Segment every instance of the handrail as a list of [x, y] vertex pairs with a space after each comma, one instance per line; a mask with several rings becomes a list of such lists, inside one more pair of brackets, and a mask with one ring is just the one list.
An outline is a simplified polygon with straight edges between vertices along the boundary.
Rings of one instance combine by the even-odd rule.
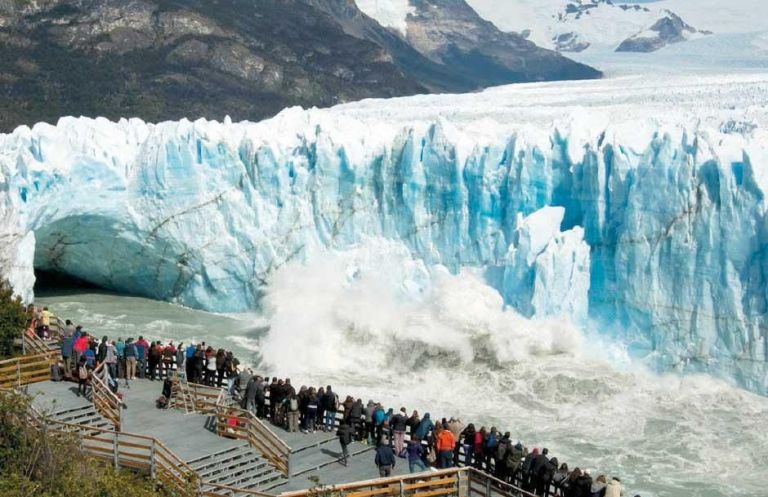
[[[291, 477], [291, 448], [266, 425], [251, 412], [240, 408], [218, 405], [216, 409], [216, 431], [219, 436], [243, 439], [265, 459], [286, 477]], [[235, 420], [234, 426], [229, 424], [229, 420]]]
[[100, 370], [105, 370], [103, 362], [92, 372], [91, 377], [92, 403], [97, 412], [103, 416], [114, 425], [116, 431], [120, 432], [122, 423], [122, 402], [109, 388], [97, 374]]
[[[428, 483], [433, 480], [433, 485], [445, 488], [446, 485], [450, 485], [449, 489], [455, 489], [451, 493], [458, 494], [460, 479], [468, 473], [469, 468], [452, 468], [447, 469], [417, 473], [385, 478], [373, 479], [343, 484], [324, 486], [324, 490], [334, 493], [341, 493], [349, 495], [361, 490], [376, 488], [389, 491], [378, 491], [374, 494], [379, 497], [391, 495], [402, 495], [400, 490], [406, 491], [414, 489], [409, 485], [417, 485], [421, 490], [426, 490], [430, 487]], [[298, 491], [282, 492], [279, 497], [309, 497], [317, 494], [317, 489], [307, 489]], [[455, 481], [450, 480], [452, 476], [456, 477]]]
[[50, 380], [50, 367], [54, 362], [55, 352], [40, 353], [42, 354], [27, 355], [0, 361], [0, 387], [16, 387], [27, 384]]
[[113, 431], [86, 425], [68, 423], [45, 417], [31, 406], [28, 413], [33, 425], [52, 430], [55, 433], [78, 433], [81, 450], [95, 457], [112, 461], [116, 467], [123, 467], [149, 472], [151, 477], [167, 486], [174, 488], [180, 495], [194, 488], [196, 493], [200, 496], [199, 477], [191, 467], [160, 441], [152, 437], [130, 433]]
[[473, 478], [480, 480], [485, 480], [486, 486], [488, 482], [492, 483], [498, 487], [507, 488], [515, 495], [521, 495], [524, 497], [538, 497], [533, 493], [532, 493], [514, 485], [501, 480], [476, 468], [470, 467], [468, 468], [463, 468], [468, 470], [470, 474], [470, 483]]

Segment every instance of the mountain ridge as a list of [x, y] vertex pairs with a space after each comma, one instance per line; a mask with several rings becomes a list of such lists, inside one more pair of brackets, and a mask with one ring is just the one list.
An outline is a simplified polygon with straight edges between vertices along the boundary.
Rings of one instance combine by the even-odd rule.
[[352, 0], [232, 0], [225, 2], [193, 0], [42, 0], [36, 1], [0, 0], [0, 92], [0, 131], [40, 121], [54, 122], [62, 115], [102, 116], [112, 119], [135, 116], [150, 121], [205, 117], [256, 120], [268, 117], [289, 106], [320, 107], [372, 97], [406, 96], [421, 93], [474, 91], [494, 84], [543, 80], [600, 77], [600, 72], [538, 47], [509, 57], [528, 61], [528, 72], [511, 70], [503, 63], [480, 75], [461, 57], [471, 59], [476, 53], [459, 50], [455, 61], [432, 60], [421, 50], [363, 14]]

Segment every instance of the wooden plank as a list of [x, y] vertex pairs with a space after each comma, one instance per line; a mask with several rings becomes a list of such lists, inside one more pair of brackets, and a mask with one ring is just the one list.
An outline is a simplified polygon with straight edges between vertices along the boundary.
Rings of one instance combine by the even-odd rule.
[[122, 437], [118, 439], [118, 443], [120, 447], [124, 447], [135, 448], [145, 449], [149, 451], [151, 451], [151, 444], [143, 444], [123, 441]]
[[151, 454], [144, 454], [133, 452], [124, 451], [118, 447], [119, 455], [125, 457], [129, 457], [133, 459], [146, 460], [148, 461], [152, 459]]
[[449, 484], [454, 484], [458, 482], [458, 479], [454, 477], [455, 478], [443, 478], [434, 480], [430, 480], [413, 483], [404, 485], [405, 490], [409, 490], [427, 487], [434, 486], [444, 485]]
[[429, 491], [421, 492], [414, 493], [411, 497], [434, 497], [442, 495], [449, 495], [458, 494], [458, 488], [454, 487], [449, 488], [445, 488], [437, 489]]
[[114, 451], [112, 447], [108, 448], [103, 448], [105, 447], [87, 445], [83, 444], [83, 449], [87, 451], [94, 451], [100, 453], [114, 454]]
[[118, 459], [118, 465], [142, 470], [151, 470], [151, 465], [140, 461], [124, 460]]
[[386, 495], [395, 493], [399, 494], [399, 485], [393, 485], [388, 486], [384, 488], [378, 488], [371, 490], [356, 492], [345, 493], [346, 497], [370, 497], [380, 495]]

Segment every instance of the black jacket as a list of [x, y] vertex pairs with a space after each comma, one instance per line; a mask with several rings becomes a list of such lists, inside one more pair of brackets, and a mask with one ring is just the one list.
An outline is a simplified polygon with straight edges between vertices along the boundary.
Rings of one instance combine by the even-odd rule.
[[396, 458], [393, 450], [390, 446], [385, 444], [378, 447], [376, 450], [375, 462], [377, 466], [390, 466], [394, 467], [396, 462]]
[[339, 427], [337, 431], [337, 435], [339, 439], [342, 444], [347, 445], [352, 442], [352, 431], [349, 425], [343, 422]]

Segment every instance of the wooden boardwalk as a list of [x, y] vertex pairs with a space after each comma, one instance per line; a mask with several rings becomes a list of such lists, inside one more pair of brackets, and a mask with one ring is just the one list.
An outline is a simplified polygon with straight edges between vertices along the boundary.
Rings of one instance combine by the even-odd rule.
[[[162, 381], [134, 380], [126, 388], [124, 380], [120, 382], [120, 392], [124, 397], [125, 408], [122, 413], [122, 431], [156, 438], [188, 464], [208, 457], [213, 459], [221, 458], [220, 454], [233, 453], [248, 446], [244, 441], [221, 437], [216, 434], [213, 417], [196, 413], [187, 414], [181, 409], [156, 409], [155, 401], [161, 395]], [[351, 456], [346, 467], [338, 461], [342, 454], [335, 433], [317, 432], [308, 434], [287, 432], [281, 428], [272, 427], [274, 433], [291, 448], [291, 477], [275, 480], [268, 485], [268, 493], [278, 493], [309, 488], [313, 485], [309, 478], [317, 475], [322, 484], [336, 484], [378, 478], [379, 474], [374, 462], [374, 452], [372, 447], [357, 442], [349, 446]], [[76, 383], [46, 381], [27, 385], [27, 392], [34, 397], [33, 405], [40, 411], [52, 414], [92, 405], [89, 399], [77, 396]], [[405, 460], [399, 459], [394, 474], [408, 474], [408, 466]]]

